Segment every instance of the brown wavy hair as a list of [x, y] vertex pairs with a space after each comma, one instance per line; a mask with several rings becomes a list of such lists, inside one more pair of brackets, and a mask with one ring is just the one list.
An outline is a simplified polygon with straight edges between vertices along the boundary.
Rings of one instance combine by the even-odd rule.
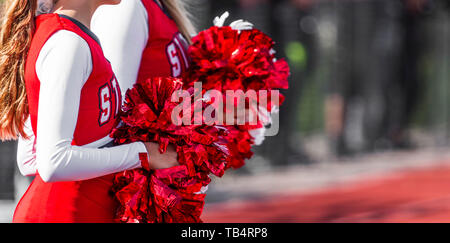
[[29, 114], [25, 84], [24, 75], [25, 64], [35, 26], [35, 18], [37, 6], [37, 0], [9, 0], [3, 4], [3, 18], [0, 33], [0, 140], [7, 140], [17, 139], [19, 134], [23, 137], [28, 137], [24, 131], [24, 123]]

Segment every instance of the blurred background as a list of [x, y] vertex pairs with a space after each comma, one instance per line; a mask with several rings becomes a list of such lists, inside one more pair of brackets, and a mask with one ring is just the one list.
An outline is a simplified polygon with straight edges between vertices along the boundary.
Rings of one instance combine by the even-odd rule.
[[[244, 168], [226, 174], [224, 178], [215, 178], [209, 190], [203, 218], [205, 222], [450, 222], [450, 0], [189, 0], [190, 11], [199, 30], [210, 27], [215, 16], [230, 10], [231, 19], [246, 19], [271, 36], [277, 43], [276, 49], [279, 56], [287, 59], [291, 67], [290, 89], [284, 92], [287, 99], [280, 112], [280, 132], [278, 136], [267, 138], [263, 145], [255, 148], [256, 155]], [[0, 143], [0, 222], [10, 222], [16, 202], [26, 189], [30, 180], [19, 175], [15, 162], [16, 142]]]

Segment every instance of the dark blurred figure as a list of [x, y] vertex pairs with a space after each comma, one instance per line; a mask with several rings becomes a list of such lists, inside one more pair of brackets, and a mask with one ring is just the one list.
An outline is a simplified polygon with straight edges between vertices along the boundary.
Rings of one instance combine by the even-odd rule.
[[423, 47], [424, 39], [420, 32], [419, 23], [430, 0], [369, 0], [365, 1], [343, 1], [336, 5], [338, 20], [338, 38], [337, 61], [335, 69], [335, 82], [326, 102], [328, 119], [342, 119], [338, 126], [329, 132], [334, 140], [336, 154], [345, 155], [367, 151], [372, 151], [382, 149], [408, 148], [412, 147], [408, 137], [408, 128], [412, 114], [419, 98], [419, 93], [421, 81], [418, 72], [418, 63]]
[[407, 132], [413, 113], [417, 107], [419, 101], [421, 97], [421, 90], [423, 90], [424, 83], [419, 70], [419, 62], [421, 57], [424, 53], [426, 42], [421, 27], [421, 23], [425, 18], [427, 10], [430, 8], [431, 0], [404, 0], [403, 6], [400, 13], [401, 15], [400, 23], [403, 29], [402, 37], [404, 42], [400, 47], [401, 62], [400, 67], [400, 77], [393, 88], [397, 92], [388, 98], [394, 105], [397, 97], [398, 100], [396, 106], [397, 110], [393, 109], [388, 114], [391, 119], [387, 121], [388, 127], [386, 136], [391, 142], [394, 148], [409, 148], [414, 145], [410, 143]]
[[[274, 137], [269, 137], [260, 148], [256, 151], [270, 161], [272, 165], [281, 166], [290, 164], [307, 163], [311, 162], [307, 155], [303, 152], [302, 139], [299, 135], [299, 108], [302, 92], [309, 79], [310, 71], [314, 69], [316, 55], [314, 54], [316, 43], [314, 34], [301, 26], [301, 22], [312, 15], [313, 0], [240, 0], [241, 11], [240, 16], [254, 23], [258, 29], [260, 29], [270, 35], [276, 43], [276, 48], [279, 57], [284, 57], [289, 61], [291, 69], [290, 86], [288, 90], [281, 92], [286, 96], [286, 100], [280, 112], [280, 130], [278, 135]], [[289, 55], [291, 51], [298, 51], [294, 48], [300, 48], [298, 55], [293, 57]]]
[[317, 42], [314, 29], [316, 28], [313, 13], [314, 13], [313, 4], [316, 0], [290, 0], [280, 1], [275, 0], [269, 1], [270, 18], [268, 19], [270, 28], [267, 32], [273, 37], [277, 45], [278, 56], [286, 58], [289, 62], [291, 69], [291, 76], [289, 82], [289, 89], [283, 93], [287, 98], [280, 111], [280, 130], [277, 136], [268, 138], [260, 149], [262, 155], [263, 155], [271, 161], [272, 165], [281, 166], [300, 163], [305, 164], [313, 162], [303, 150], [303, 138], [299, 130], [300, 124], [299, 116], [304, 115], [310, 115], [306, 112], [303, 113], [300, 109], [301, 100], [304, 94], [305, 87], [311, 82], [311, 77], [316, 65], [316, 59], [318, 56], [316, 52]]

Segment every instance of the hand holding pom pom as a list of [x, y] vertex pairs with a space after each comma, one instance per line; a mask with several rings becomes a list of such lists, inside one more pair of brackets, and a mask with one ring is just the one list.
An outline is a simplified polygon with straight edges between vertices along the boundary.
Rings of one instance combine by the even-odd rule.
[[211, 173], [217, 176], [223, 176], [226, 166], [227, 154], [221, 145], [221, 140], [225, 140], [226, 131], [213, 126], [201, 125], [175, 125], [172, 115], [174, 109], [180, 102], [172, 102], [172, 94], [182, 88], [181, 80], [170, 78], [154, 78], [137, 83], [134, 88], [128, 91], [122, 117], [123, 124], [114, 130], [112, 134], [117, 144], [122, 144], [137, 141], [146, 142], [146, 146], [149, 153], [149, 163], [150, 171], [139, 169], [117, 174], [112, 192], [120, 204], [117, 214], [118, 222], [147, 222], [151, 223], [184, 222], [201, 222], [200, 217], [203, 208], [205, 195], [200, 193], [212, 180], [208, 177]]
[[159, 169], [165, 169], [177, 166], [179, 165], [178, 160], [178, 156], [176, 151], [173, 145], [169, 145], [166, 152], [165, 153], [161, 153], [160, 151], [160, 147], [157, 143], [150, 142], [146, 143], [145, 144], [145, 145], [149, 155], [149, 159], [148, 160], [150, 169], [158, 170]]

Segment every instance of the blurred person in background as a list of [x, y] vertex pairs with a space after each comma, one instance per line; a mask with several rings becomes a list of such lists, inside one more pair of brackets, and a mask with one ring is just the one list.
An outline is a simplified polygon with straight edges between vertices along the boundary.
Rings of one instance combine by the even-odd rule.
[[[283, 166], [297, 164], [308, 164], [313, 162], [303, 148], [304, 136], [303, 131], [301, 131], [301, 119], [304, 118], [314, 123], [314, 115], [310, 112], [313, 107], [309, 107], [303, 111], [301, 109], [301, 101], [305, 99], [310, 86], [312, 85], [311, 78], [316, 65], [317, 47], [314, 29], [314, 15], [314, 0], [289, 0], [287, 1], [267, 1], [268, 16], [265, 21], [267, 32], [274, 37], [274, 39], [282, 52], [279, 55], [286, 58], [289, 62], [291, 68], [290, 87], [285, 93], [286, 98], [283, 108], [280, 112], [280, 130], [279, 135], [269, 140], [261, 149], [261, 154], [270, 160], [274, 166]], [[249, 12], [243, 12], [243, 16], [249, 16], [250, 12], [248, 3], [244, 0], [242, 9]], [[313, 130], [316, 129], [315, 124], [307, 129]], [[254, 23], [265, 23], [262, 19]]]
[[418, 101], [421, 84], [417, 66], [423, 46], [424, 39], [421, 35], [418, 24], [431, 0], [381, 0], [379, 1], [350, 1], [337, 5], [338, 25], [338, 44], [336, 64], [326, 103], [326, 120], [338, 120], [335, 126], [328, 126], [327, 130], [334, 144], [335, 152], [340, 155], [344, 155], [368, 151], [376, 151], [380, 149], [412, 148], [408, 134], [408, 130], [412, 116]]

